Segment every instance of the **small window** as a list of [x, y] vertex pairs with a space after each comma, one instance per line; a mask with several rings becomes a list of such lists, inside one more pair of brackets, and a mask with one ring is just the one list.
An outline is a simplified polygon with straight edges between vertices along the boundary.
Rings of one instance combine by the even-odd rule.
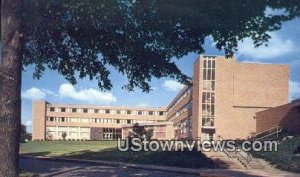
[[55, 108], [51, 107], [50, 110], [50, 112], [54, 112], [55, 110]]
[[131, 120], [127, 120], [127, 124], [131, 124]]
[[138, 115], [142, 115], [142, 111], [138, 111]]
[[61, 108], [61, 112], [66, 112], [66, 108]]
[[98, 114], [99, 113], [99, 109], [95, 109], [94, 112], [94, 113]]
[[88, 109], [83, 109], [83, 113], [87, 113], [88, 111]]
[[149, 111], [149, 115], [154, 115], [154, 112], [153, 111]]
[[117, 118], [116, 123], [119, 124], [120, 122], [119, 118], [118, 120]]
[[205, 80], [209, 79], [207, 77], [207, 69], [203, 69], [203, 79]]
[[131, 114], [131, 110], [127, 110], [127, 114]]
[[161, 111], [159, 113], [160, 116], [164, 115], [164, 113], [165, 112]]
[[105, 112], [106, 114], [110, 114], [110, 110], [108, 109], [106, 109]]
[[121, 111], [120, 110], [116, 110], [117, 115], [118, 114], [121, 114]]
[[76, 108], [72, 108], [72, 112], [75, 113], [77, 112], [77, 109]]
[[54, 121], [54, 117], [50, 117], [49, 121], [50, 120], [52, 123]]
[[65, 122], [65, 118], [63, 116], [61, 119], [61, 122]]
[[208, 68], [211, 68], [211, 60], [208, 60]]

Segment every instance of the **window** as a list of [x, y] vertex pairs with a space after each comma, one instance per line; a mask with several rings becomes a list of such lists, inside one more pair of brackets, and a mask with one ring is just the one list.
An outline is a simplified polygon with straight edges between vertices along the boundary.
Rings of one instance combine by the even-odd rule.
[[215, 101], [215, 93], [213, 92], [203, 92], [202, 97], [202, 103], [214, 103]]
[[95, 109], [94, 112], [94, 113], [98, 114], [99, 113], [99, 109]]
[[61, 112], [66, 112], [66, 108], [61, 108]]
[[120, 110], [116, 110], [117, 115], [118, 114], [121, 114], [121, 111]]
[[202, 102], [202, 126], [214, 126], [215, 106], [215, 59], [213, 58], [208, 58], [204, 60], [203, 61], [203, 83]]
[[54, 121], [54, 117], [50, 117], [49, 120], [49, 121], [53, 122]]
[[212, 118], [207, 117], [203, 117], [202, 120], [202, 126], [214, 126], [214, 119]]
[[215, 81], [207, 80], [203, 80], [203, 90], [206, 91], [214, 91], [215, 89]]
[[131, 114], [131, 110], [127, 110], [127, 114]]
[[164, 115], [164, 113], [165, 112], [161, 111], [159, 113], [160, 116]]
[[110, 110], [108, 109], [106, 109], [105, 112], [106, 114], [110, 114]]
[[65, 122], [66, 120], [63, 116], [61, 119], [61, 122]]
[[75, 113], [77, 112], [77, 109], [76, 108], [72, 108], [72, 112]]
[[50, 110], [50, 112], [54, 112], [55, 110], [55, 108], [51, 107]]
[[87, 113], [88, 111], [89, 110], [85, 108], [84, 110], [83, 108], [83, 113]]
[[117, 118], [116, 123], [119, 124], [120, 122], [119, 118], [118, 120]]
[[131, 120], [127, 120], [127, 124], [131, 124]]
[[107, 140], [114, 140], [122, 137], [122, 129], [120, 128], [103, 128], [103, 130], [102, 139]]
[[154, 115], [154, 112], [153, 111], [149, 111], [149, 115]]
[[138, 111], [138, 115], [142, 115], [142, 111]]

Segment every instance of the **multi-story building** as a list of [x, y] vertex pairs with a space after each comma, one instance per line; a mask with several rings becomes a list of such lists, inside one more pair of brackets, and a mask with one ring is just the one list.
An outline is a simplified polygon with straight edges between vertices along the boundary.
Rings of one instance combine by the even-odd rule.
[[33, 139], [43, 139], [47, 138], [60, 139], [62, 132], [67, 132], [67, 139], [115, 139], [118, 137], [126, 137], [134, 123], [138, 123], [150, 128], [154, 128], [154, 138], [161, 139], [180, 139], [184, 138], [189, 139], [215, 139], [220, 136], [226, 139], [240, 139], [245, 138], [256, 132], [257, 124], [255, 117], [255, 113], [284, 104], [288, 103], [288, 76], [289, 70], [287, 65], [246, 63], [239, 63], [233, 58], [227, 58], [220, 56], [201, 56], [194, 62], [192, 86], [185, 86], [172, 101], [167, 107], [155, 108], [108, 107], [99, 106], [77, 105], [67, 105], [51, 104], [44, 101], [38, 101], [34, 102], [33, 111]]
[[117, 138], [122, 136], [122, 125], [140, 123], [151, 123], [165, 121], [165, 107], [157, 108], [145, 108], [123, 107], [102, 106], [59, 104], [51, 104], [42, 100], [38, 100], [33, 103], [33, 139], [62, 139], [62, 134], [63, 132], [67, 133], [66, 139], [83, 139], [106, 140], [118, 139]]

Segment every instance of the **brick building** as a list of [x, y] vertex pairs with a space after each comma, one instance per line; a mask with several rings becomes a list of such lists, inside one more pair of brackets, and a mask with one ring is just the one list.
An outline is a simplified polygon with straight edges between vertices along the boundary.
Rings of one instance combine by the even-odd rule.
[[[246, 63], [239, 63], [233, 58], [227, 59], [221, 56], [200, 56], [194, 63], [192, 86], [185, 86], [171, 102], [167, 107], [153, 108], [118, 107], [108, 106], [73, 105], [55, 104], [51, 104], [45, 101], [35, 101], [33, 108], [33, 139], [45, 139], [50, 137], [53, 139], [60, 139], [61, 133], [66, 131], [68, 139], [113, 139], [126, 136], [133, 124], [138, 123], [154, 129], [154, 138], [161, 139], [176, 139], [189, 138], [205, 140], [206, 139], [216, 139], [219, 135], [226, 139], [239, 139], [246, 138], [252, 134], [269, 127], [260, 127], [258, 120], [262, 120], [256, 113], [288, 103], [288, 77], [289, 69], [287, 65]], [[266, 123], [274, 121], [269, 119], [265, 119]]]

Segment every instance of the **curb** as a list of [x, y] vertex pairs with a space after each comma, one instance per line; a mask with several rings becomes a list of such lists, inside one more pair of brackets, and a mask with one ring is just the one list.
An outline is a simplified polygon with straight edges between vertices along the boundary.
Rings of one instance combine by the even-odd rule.
[[95, 165], [111, 166], [115, 167], [132, 168], [139, 169], [154, 170], [158, 171], [171, 172], [185, 174], [200, 175], [200, 170], [209, 170], [207, 169], [196, 169], [177, 167], [164, 166], [148, 165], [144, 165], [136, 164], [121, 162], [116, 162], [97, 160], [86, 160], [82, 159], [66, 158], [47, 157], [43, 156], [35, 156], [21, 155], [20, 158], [26, 158], [40, 160], [47, 160], [63, 162], [80, 163]]

